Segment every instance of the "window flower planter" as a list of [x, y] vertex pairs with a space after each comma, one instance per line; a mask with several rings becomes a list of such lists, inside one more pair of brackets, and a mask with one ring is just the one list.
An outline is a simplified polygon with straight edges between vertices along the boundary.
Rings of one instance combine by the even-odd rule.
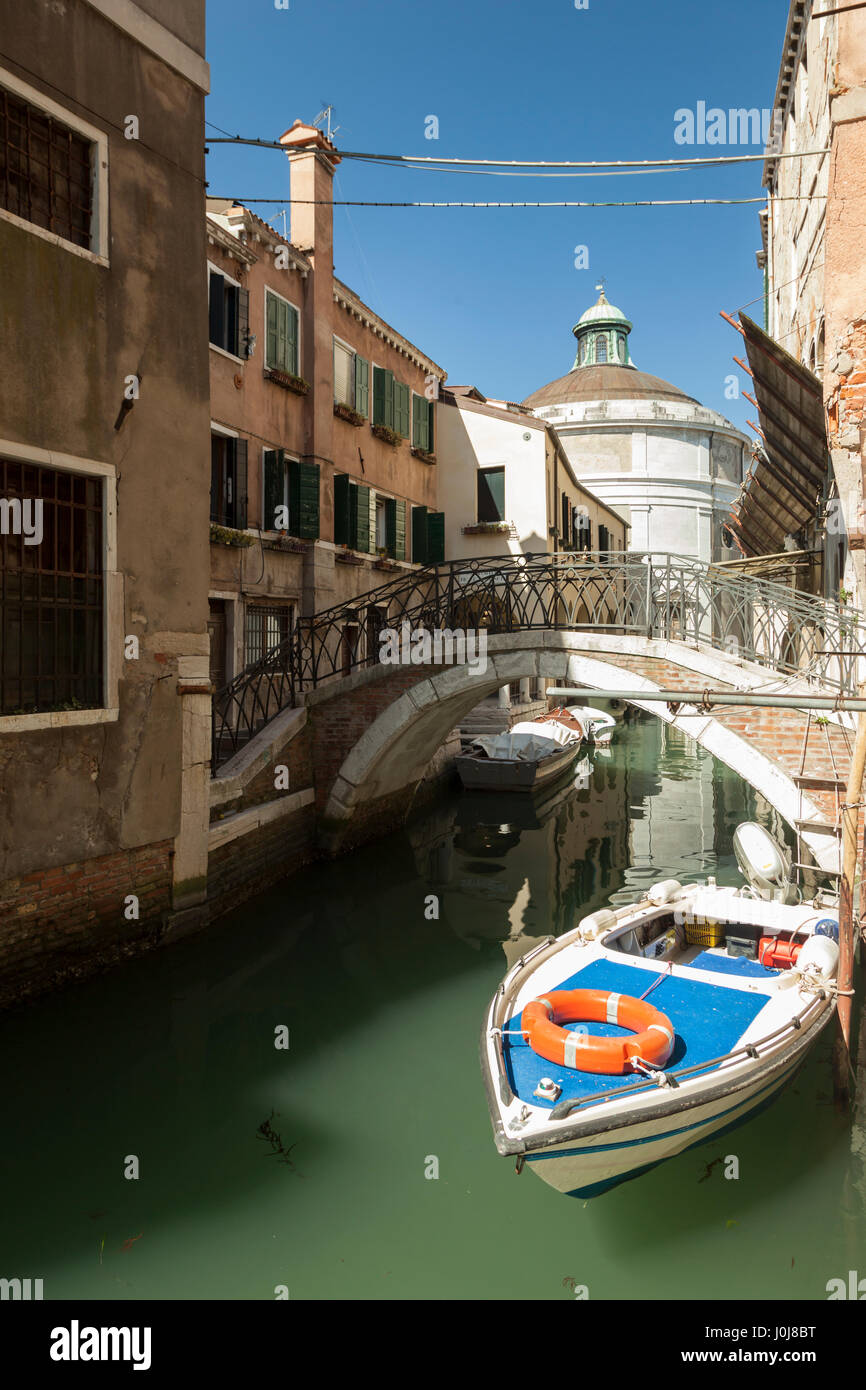
[[371, 428], [373, 435], [396, 448], [403, 443], [403, 436], [386, 426], [373, 424]]
[[365, 563], [362, 557], [347, 550], [339, 550], [335, 552], [335, 560], [340, 563], [358, 566]]
[[434, 454], [420, 448], [413, 446], [411, 450], [412, 455], [418, 458], [423, 462], [429, 465], [435, 465], [437, 461]]
[[273, 550], [291, 553], [305, 553], [309, 546], [304, 542], [296, 538], [283, 535], [271, 541], [264, 541], [265, 548]]
[[286, 389], [303, 396], [308, 395], [310, 388], [309, 383], [301, 377], [275, 368], [269, 368], [264, 371], [265, 378]]
[[254, 538], [241, 531], [211, 523], [210, 528], [210, 539], [211, 543], [242, 548], [246, 548], [254, 544]]
[[365, 422], [366, 417], [359, 412], [344, 403], [336, 402], [333, 408], [334, 415], [355, 427], [361, 427]]
[[374, 569], [382, 571], [391, 572], [397, 570], [397, 565], [393, 560], [386, 557], [381, 557], [372, 564]]
[[487, 523], [479, 523], [463, 527], [461, 532], [465, 535], [506, 535], [510, 534], [511, 528], [511, 524], [507, 522], [491, 522]]

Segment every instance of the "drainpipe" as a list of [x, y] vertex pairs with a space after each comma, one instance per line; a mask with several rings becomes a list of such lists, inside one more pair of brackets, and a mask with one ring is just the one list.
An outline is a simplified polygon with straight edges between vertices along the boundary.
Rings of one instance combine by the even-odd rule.
[[[858, 717], [857, 731], [842, 817], [842, 871], [840, 901], [840, 958], [837, 982], [839, 991], [837, 1009], [839, 1029], [833, 1056], [834, 1092], [837, 1104], [846, 1107], [849, 1103], [850, 1040], [854, 970], [855, 933], [854, 928], [854, 883], [857, 859], [857, 845], [863, 777], [866, 764], [866, 713], [861, 712]], [[866, 696], [866, 683], [859, 690], [860, 697]]]

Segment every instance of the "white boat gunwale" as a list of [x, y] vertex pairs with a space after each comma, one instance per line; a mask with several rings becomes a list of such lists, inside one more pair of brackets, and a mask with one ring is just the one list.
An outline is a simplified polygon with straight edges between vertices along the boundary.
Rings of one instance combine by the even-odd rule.
[[[527, 979], [582, 935], [580, 924], [560, 938], [548, 937], [516, 962], [501, 983], [491, 1001], [480, 1033], [481, 1066], [497, 1150], [502, 1154], [528, 1154], [619, 1129], [623, 1130], [715, 1102], [746, 1088], [751, 1094], [757, 1081], [782, 1073], [809, 1047], [836, 1007], [833, 989], [817, 989], [801, 1010], [762, 1037], [739, 1043], [729, 1054], [665, 1074], [673, 1079], [662, 1097], [654, 1078], [640, 1077], [631, 1085], [608, 1092], [560, 1101], [556, 1107], [533, 1118], [545, 1128], [519, 1137], [507, 1134], [502, 1111], [519, 1100], [511, 1088], [506, 1070], [501, 1031]], [[637, 917], [645, 924], [696, 897], [705, 885], [687, 885], [673, 901], [657, 903], [648, 898], [613, 910], [617, 921], [596, 945], [606, 958], [618, 957], [606, 944], [628, 928], [628, 918]], [[629, 963], [658, 974], [655, 960], [635, 956]], [[688, 965], [679, 964], [676, 972], [695, 977]], [[597, 1117], [589, 1113], [595, 1106], [604, 1106], [605, 1114]], [[813, 904], [801, 904], [807, 913], [821, 911]], [[715, 983], [738, 987], [720, 976]], [[762, 990], [770, 1001], [776, 991]], [[656, 1105], [642, 1103], [655, 1095]], [[579, 1110], [580, 1118], [564, 1123]]]
[[[820, 990], [794, 1018], [763, 1040], [746, 1046], [756, 1049], [780, 1033], [799, 1035], [794, 1047], [787, 1046], [780, 1037], [770, 1052], [757, 1062], [747, 1054], [747, 1064], [739, 1062], [736, 1069], [729, 1068], [717, 1083], [683, 1096], [683, 1084], [665, 1088], [665, 1099], [652, 1079], [643, 1078], [632, 1086], [582, 1100], [588, 1105], [604, 1105], [606, 1115], [588, 1119], [584, 1109], [581, 1120], [565, 1123], [559, 1128], [521, 1137], [512, 1137], [506, 1134], [495, 1092], [488, 1054], [491, 1040], [491, 1010], [482, 1028], [480, 1044], [483, 1079], [498, 1152], [504, 1156], [523, 1155], [559, 1147], [571, 1141], [629, 1129], [712, 1104], [765, 1080], [770, 1084], [777, 1073], [792, 1069], [805, 1059], [805, 1053], [828, 1021], [827, 1013], [835, 1011], [835, 999], [830, 991]], [[613, 1112], [610, 1107], [617, 1100], [634, 1097], [640, 1091], [643, 1099], [654, 1094], [659, 1098], [656, 1105]], [[511, 1091], [503, 1066], [498, 1079], [508, 1090], [512, 1102], [517, 1099]], [[745, 1047], [724, 1056], [723, 1062], [748, 1051]], [[812, 1010], [817, 1010], [816, 1016], [804, 1025], [804, 1017]], [[697, 1069], [705, 1073], [712, 1061]], [[676, 1079], [678, 1073], [666, 1073]], [[685, 1080], [699, 1080], [694, 1076]]]

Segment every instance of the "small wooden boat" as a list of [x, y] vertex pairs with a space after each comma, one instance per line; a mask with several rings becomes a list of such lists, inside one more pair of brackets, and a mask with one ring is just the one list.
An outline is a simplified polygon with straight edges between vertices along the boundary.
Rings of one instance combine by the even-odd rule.
[[543, 720], [519, 722], [511, 730], [501, 734], [475, 738], [468, 752], [456, 758], [456, 766], [463, 785], [468, 789], [495, 791], [529, 791], [562, 775], [577, 755], [583, 738], [583, 729], [575, 720], [572, 727], [546, 716]]
[[797, 1070], [835, 1012], [835, 977], [838, 959], [838, 912], [829, 893], [798, 903], [786, 851], [757, 823], [738, 826], [733, 843], [747, 886], [720, 889], [714, 882], [684, 886], [671, 879], [655, 885], [640, 903], [590, 915], [563, 938], [544, 941], [509, 972], [490, 1004], [481, 1036], [481, 1061], [497, 1148], [565, 1194], [584, 1198], [596, 1195], [746, 1121], [772, 1101]]

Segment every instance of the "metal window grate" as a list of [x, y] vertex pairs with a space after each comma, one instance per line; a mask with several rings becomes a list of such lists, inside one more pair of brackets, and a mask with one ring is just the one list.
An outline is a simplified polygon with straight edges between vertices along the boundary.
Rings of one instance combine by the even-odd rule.
[[258, 661], [273, 648], [278, 646], [288, 638], [292, 630], [293, 608], [289, 606], [250, 605], [247, 609], [246, 620], [246, 665]]
[[[103, 702], [103, 500], [101, 480], [0, 458], [0, 714], [5, 715], [74, 708], [99, 708]], [[28, 545], [21, 522], [28, 519], [36, 537], [41, 502], [41, 540]]]
[[44, 228], [81, 247], [90, 249], [92, 237], [93, 201], [92, 142], [5, 89], [0, 88], [0, 206], [34, 225]]

